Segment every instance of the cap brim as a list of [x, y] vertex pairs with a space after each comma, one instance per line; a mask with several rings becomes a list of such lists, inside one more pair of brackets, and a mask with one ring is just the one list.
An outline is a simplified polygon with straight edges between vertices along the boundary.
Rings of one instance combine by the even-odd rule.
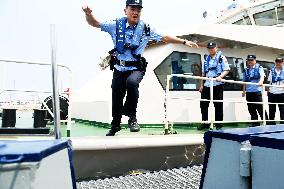
[[144, 7], [138, 4], [129, 4], [126, 6], [136, 6], [142, 8]]
[[206, 48], [211, 49], [212, 49], [216, 47], [217, 46], [209, 46]]
[[245, 60], [251, 61], [252, 60], [256, 60], [254, 58], [250, 58]]

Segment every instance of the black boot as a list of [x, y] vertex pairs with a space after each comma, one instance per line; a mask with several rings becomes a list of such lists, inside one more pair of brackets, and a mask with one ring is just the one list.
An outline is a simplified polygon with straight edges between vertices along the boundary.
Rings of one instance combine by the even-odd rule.
[[139, 132], [140, 131], [140, 127], [138, 123], [137, 124], [137, 120], [135, 116], [131, 117], [130, 117], [128, 121], [128, 127], [130, 128], [130, 132]]
[[216, 130], [221, 130], [223, 126], [223, 125], [219, 123], [217, 124], [218, 123], [215, 124]]
[[120, 131], [121, 129], [120, 125], [120, 121], [115, 121], [114, 119], [111, 123], [111, 128], [106, 135], [107, 136], [114, 136], [116, 132]]
[[120, 128], [111, 128], [106, 135], [107, 136], [114, 136], [116, 132], [120, 131], [122, 129]]
[[210, 124], [206, 123], [204, 123], [202, 124], [198, 126], [197, 125], [197, 130], [201, 130], [208, 129], [210, 128]]

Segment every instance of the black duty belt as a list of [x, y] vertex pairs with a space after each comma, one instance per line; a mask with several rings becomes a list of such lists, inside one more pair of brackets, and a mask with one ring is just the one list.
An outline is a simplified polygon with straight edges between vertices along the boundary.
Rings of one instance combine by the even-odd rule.
[[136, 67], [139, 66], [140, 62], [138, 61], [130, 61], [116, 60], [116, 64], [119, 65], [128, 67], [132, 66]]
[[210, 67], [209, 69], [208, 67], [208, 72], [210, 70], [214, 70], [218, 68], [216, 67]]

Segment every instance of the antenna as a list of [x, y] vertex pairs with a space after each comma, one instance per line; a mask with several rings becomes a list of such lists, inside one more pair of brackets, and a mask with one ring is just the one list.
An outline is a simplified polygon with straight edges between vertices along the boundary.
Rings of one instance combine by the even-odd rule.
[[204, 20], [206, 18], [208, 14], [207, 11], [205, 11], [204, 10], [203, 15]]

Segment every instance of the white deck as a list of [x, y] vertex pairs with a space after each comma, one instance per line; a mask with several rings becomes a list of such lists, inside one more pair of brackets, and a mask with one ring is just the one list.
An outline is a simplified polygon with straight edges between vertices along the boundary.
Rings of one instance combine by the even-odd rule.
[[72, 144], [74, 150], [96, 150], [119, 149], [137, 148], [146, 147], [160, 147], [173, 146], [194, 145], [203, 144], [203, 134], [176, 134], [174, 135], [129, 135], [131, 136], [123, 135], [119, 135], [112, 137], [79, 137], [71, 138]]

